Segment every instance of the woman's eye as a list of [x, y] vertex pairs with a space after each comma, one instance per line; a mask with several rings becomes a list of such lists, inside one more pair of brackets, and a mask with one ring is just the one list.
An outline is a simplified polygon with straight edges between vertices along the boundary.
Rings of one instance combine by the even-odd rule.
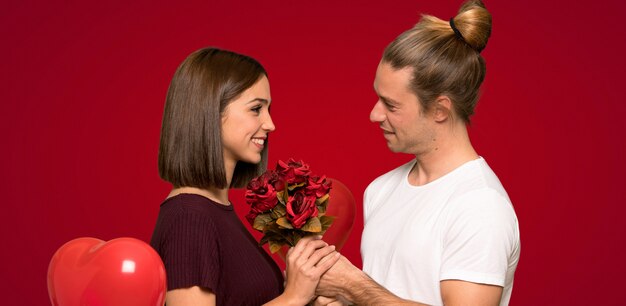
[[251, 110], [256, 113], [260, 113], [262, 107], [261, 106], [257, 106], [251, 109]]

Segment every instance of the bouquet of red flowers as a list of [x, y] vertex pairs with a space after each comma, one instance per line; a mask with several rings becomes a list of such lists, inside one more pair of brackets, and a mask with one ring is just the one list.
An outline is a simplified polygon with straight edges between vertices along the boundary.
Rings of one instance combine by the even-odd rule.
[[307, 164], [289, 158], [288, 162], [278, 161], [277, 165], [275, 170], [268, 170], [260, 176], [249, 182], [245, 195], [246, 201], [252, 208], [246, 216], [253, 228], [264, 233], [259, 245], [269, 243], [270, 252], [275, 253], [284, 245], [295, 246], [299, 239], [307, 235], [314, 234], [322, 235], [330, 226], [334, 218], [325, 215], [331, 187], [331, 181], [327, 180], [325, 176], [318, 176], [312, 175]]

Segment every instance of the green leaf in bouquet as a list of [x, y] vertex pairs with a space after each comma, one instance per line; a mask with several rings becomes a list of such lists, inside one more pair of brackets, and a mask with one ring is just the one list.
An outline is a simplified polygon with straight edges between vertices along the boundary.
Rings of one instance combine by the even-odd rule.
[[290, 233], [291, 229], [287, 229], [282, 227], [275, 222], [272, 222], [265, 230], [264, 232], [266, 235], [269, 234], [279, 237], [286, 240], [289, 240]]
[[281, 226], [277, 225], [275, 221], [272, 222], [267, 224], [267, 225], [264, 230], [264, 233], [273, 232], [279, 234], [281, 234], [280, 227]]
[[290, 191], [291, 191], [297, 188], [304, 186], [305, 182], [300, 183], [291, 185], [287, 185], [288, 188], [286, 188]]
[[270, 240], [269, 243], [269, 249], [272, 254], [275, 253], [281, 249], [284, 244], [278, 241]]
[[269, 212], [264, 214], [261, 214], [256, 217], [253, 223], [253, 228], [259, 231], [263, 231], [267, 224], [273, 220]]
[[322, 216], [320, 217], [319, 217], [321, 225], [322, 231], [323, 232], [325, 232], [332, 224], [335, 218], [334, 216]]
[[259, 245], [262, 245], [271, 241], [276, 241], [284, 243], [287, 243], [287, 240], [281, 233], [272, 231], [266, 231], [263, 236], [259, 242]]
[[320, 220], [318, 217], [312, 217], [302, 226], [301, 230], [304, 231], [314, 233], [318, 233], [322, 231], [322, 228]]
[[327, 194], [322, 197], [318, 199], [316, 199], [316, 206], [318, 210], [318, 216], [323, 216], [326, 214], [328, 202], [329, 202], [329, 195]]
[[318, 211], [318, 216], [324, 216], [326, 213], [327, 209], [327, 205], [316, 205], [316, 207]]
[[284, 204], [279, 203], [271, 210], [271, 214], [272, 218], [277, 219], [278, 219], [286, 215], [286, 208]]
[[298, 231], [293, 231], [291, 235], [291, 239], [290, 243], [291, 246], [295, 246], [301, 238], [303, 238], [304, 235], [302, 233], [304, 232]]
[[264, 245], [264, 244], [269, 242], [269, 240], [273, 239], [275, 236], [275, 234], [273, 233], [266, 234], [268, 233], [266, 233], [261, 239], [259, 242], [260, 247], [261, 246]]
[[276, 220], [276, 224], [277, 224], [282, 227], [288, 229], [293, 229], [293, 227], [286, 217], [282, 217]]
[[277, 192], [277, 198], [281, 204], [286, 205], [286, 204], [288, 201], [288, 194], [287, 189], [285, 189], [282, 191]]
[[293, 242], [295, 241], [294, 236], [294, 231], [288, 231], [285, 236], [285, 238], [287, 242], [287, 244], [293, 247], [297, 243]]
[[328, 193], [323, 196], [317, 199], [316, 200], [316, 205], [326, 205], [330, 197]]

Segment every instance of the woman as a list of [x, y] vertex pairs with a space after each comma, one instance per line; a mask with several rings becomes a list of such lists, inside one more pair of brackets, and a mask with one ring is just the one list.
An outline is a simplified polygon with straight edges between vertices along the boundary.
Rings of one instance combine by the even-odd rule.
[[284, 292], [281, 272], [271, 258], [258, 244], [238, 219], [228, 198], [228, 188], [245, 186], [249, 180], [262, 172], [267, 162], [267, 137], [275, 128], [269, 113], [271, 100], [267, 73], [255, 59], [232, 52], [206, 47], [191, 54], [178, 68], [168, 90], [162, 125], [159, 153], [159, 175], [174, 187], [161, 206], [151, 244], [160, 255], [165, 265], [168, 279], [166, 301], [168, 306], [187, 305], [304, 305], [312, 299], [320, 275], [333, 265], [339, 257], [333, 246], [329, 246], [317, 237], [305, 238], [290, 251], [287, 260], [287, 280]]

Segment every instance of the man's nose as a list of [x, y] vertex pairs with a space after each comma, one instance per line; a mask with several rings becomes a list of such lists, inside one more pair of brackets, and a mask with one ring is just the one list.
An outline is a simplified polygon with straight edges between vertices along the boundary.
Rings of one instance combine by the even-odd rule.
[[386, 118], [384, 107], [379, 99], [375, 104], [370, 113], [370, 121], [375, 123], [378, 122], [383, 122]]

